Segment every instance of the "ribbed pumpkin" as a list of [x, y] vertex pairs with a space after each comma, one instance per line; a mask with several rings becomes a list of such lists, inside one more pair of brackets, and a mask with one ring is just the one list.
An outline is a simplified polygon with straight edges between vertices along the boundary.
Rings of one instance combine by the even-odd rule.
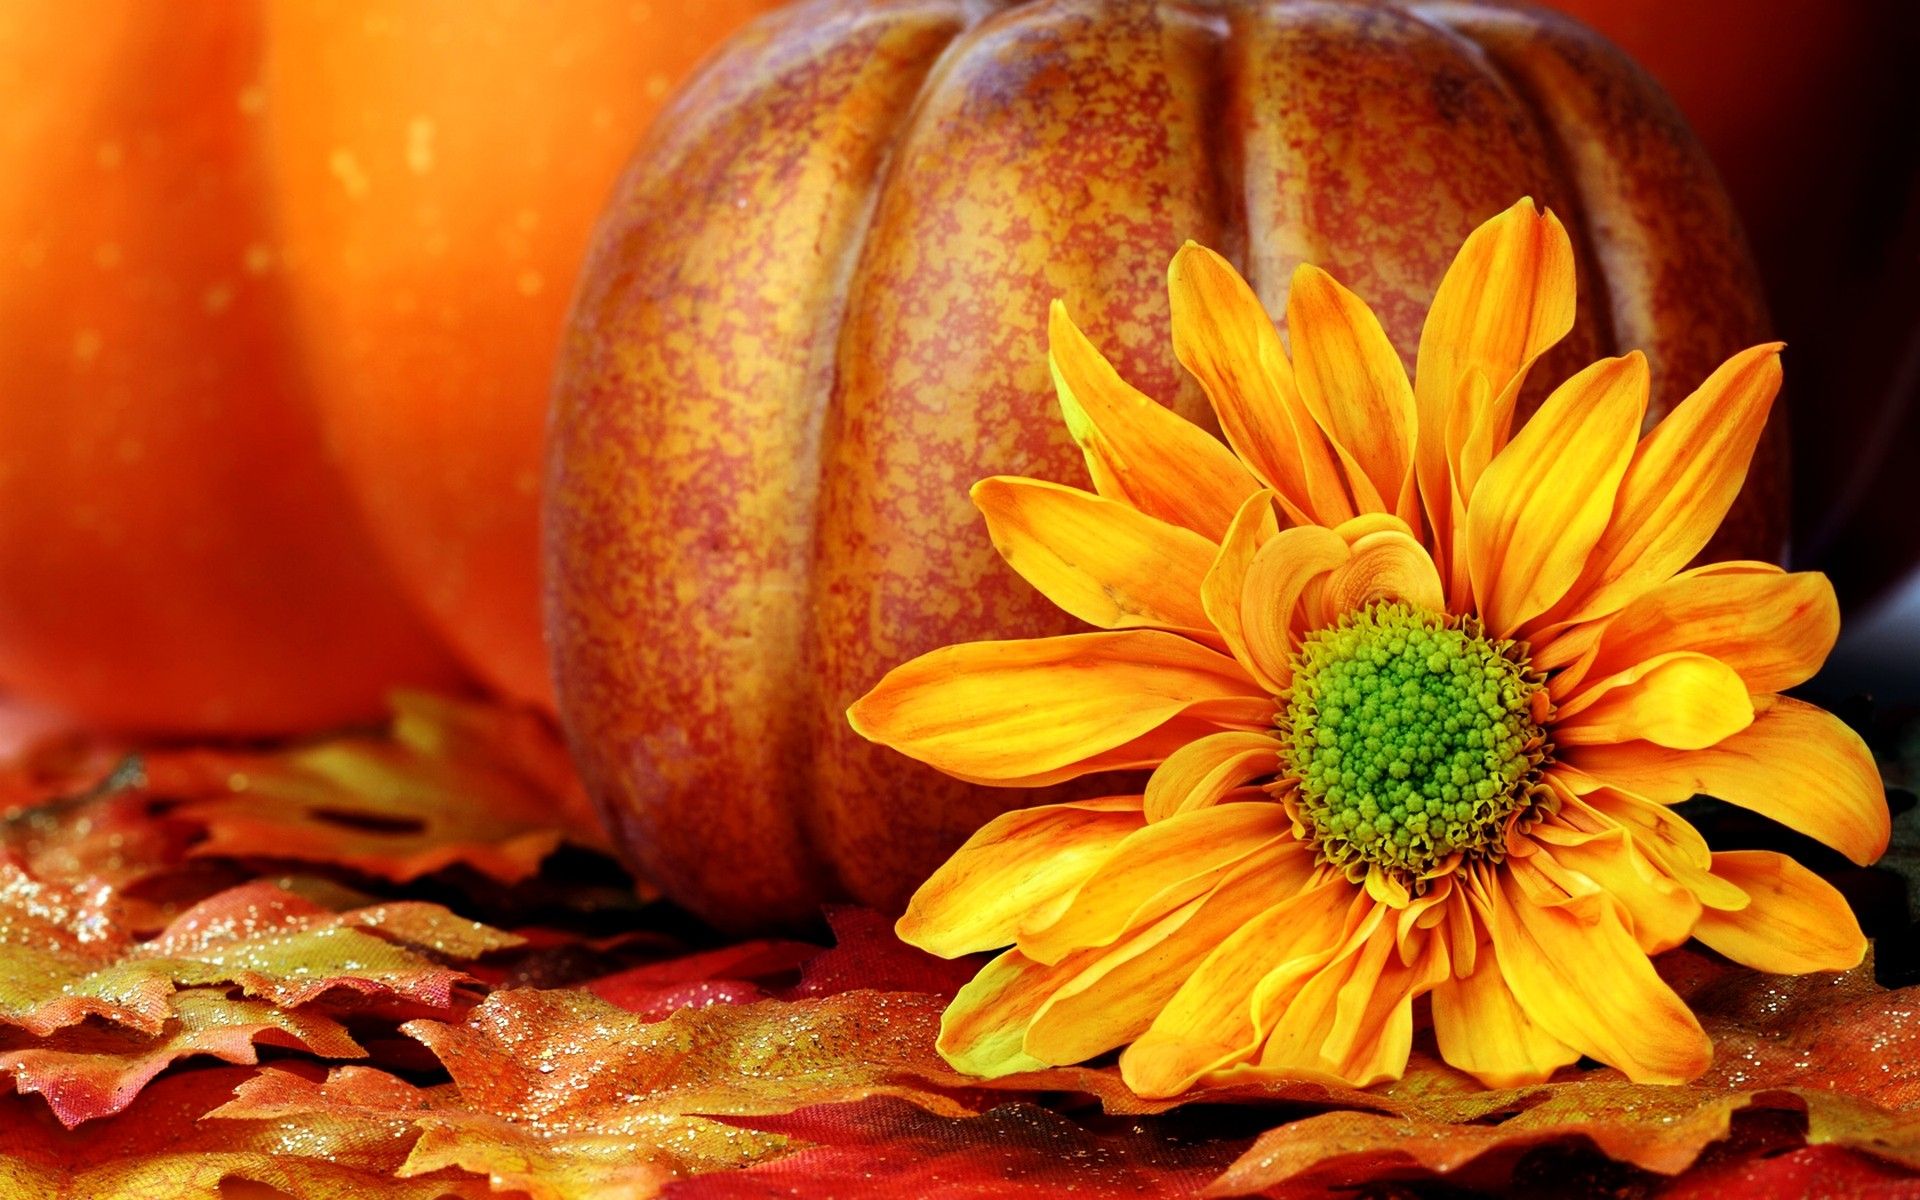
[[[1582, 323], [1534, 377], [1546, 381], [1620, 348], [1643, 347], [1655, 368], [1654, 418], [1668, 410], [1727, 355], [1764, 338], [1768, 322], [1735, 216], [1696, 143], [1657, 86], [1594, 35], [1563, 18], [1495, 5], [1116, 0], [815, 0], [749, 26], [675, 99], [638, 151], [589, 252], [557, 378], [547, 506], [548, 615], [564, 724], [603, 813], [641, 865], [677, 900], [730, 927], [801, 920], [827, 895], [895, 905], [953, 845], [998, 810], [1046, 797], [962, 786], [853, 737], [843, 710], [893, 664], [950, 641], [1055, 634], [1073, 627], [998, 561], [966, 496], [970, 483], [994, 472], [1085, 482], [1080, 456], [1060, 423], [1044, 353], [1047, 303], [1059, 296], [1121, 373], [1188, 417], [1212, 423], [1167, 343], [1167, 260], [1190, 237], [1232, 257], [1277, 314], [1296, 263], [1320, 264], [1371, 302], [1411, 367], [1422, 315], [1452, 251], [1475, 224], [1528, 194], [1567, 219], [1580, 253]], [[1773, 432], [1715, 557], [1774, 555], [1784, 531], [1781, 446]]]

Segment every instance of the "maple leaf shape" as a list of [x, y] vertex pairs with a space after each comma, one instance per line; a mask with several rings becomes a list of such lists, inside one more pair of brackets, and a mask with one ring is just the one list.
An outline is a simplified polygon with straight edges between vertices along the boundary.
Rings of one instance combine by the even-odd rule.
[[0, 1200], [228, 1200], [262, 1194], [308, 1200], [478, 1200], [495, 1195], [481, 1179], [453, 1174], [397, 1181], [394, 1176], [418, 1136], [407, 1121], [358, 1115], [348, 1120], [324, 1114], [300, 1120], [211, 1120], [205, 1118], [257, 1072], [251, 1068], [222, 1066], [163, 1077], [147, 1088], [129, 1110], [76, 1131], [62, 1127], [38, 1100], [0, 1096]]
[[114, 897], [105, 885], [73, 886], [35, 880], [14, 863], [0, 861], [0, 1020], [42, 1037], [91, 1016], [157, 1035], [173, 1015], [172, 997], [177, 987], [228, 984], [287, 1009], [335, 992], [355, 993], [365, 1001], [405, 1001], [436, 1009], [447, 1009], [471, 976], [436, 960], [469, 958], [519, 944], [519, 938], [460, 918], [436, 905], [405, 901], [336, 913], [266, 882], [232, 888], [194, 906], [149, 942], [136, 942], [116, 918]]
[[273, 1045], [306, 1051], [325, 1058], [360, 1058], [367, 1053], [338, 1021], [313, 1009], [284, 1010], [264, 1001], [229, 997], [223, 989], [201, 989], [178, 992], [172, 999], [173, 1017], [155, 1038], [122, 1026], [87, 1024], [65, 1028], [42, 1040], [31, 1040], [16, 1031], [0, 1031], [0, 1071], [11, 1075], [20, 1093], [40, 1093], [63, 1125], [71, 1127], [125, 1110], [146, 1085], [176, 1060], [204, 1054], [232, 1063], [257, 1063], [257, 1045]]
[[458, 863], [502, 884], [527, 880], [563, 841], [602, 851], [608, 846], [558, 738], [536, 714], [415, 693], [394, 696], [395, 719], [385, 736], [341, 736], [285, 750], [256, 753], [195, 751], [149, 756], [146, 789], [177, 801], [170, 813], [203, 829], [206, 837], [190, 850], [196, 856], [278, 859], [344, 866], [379, 879], [403, 884]]

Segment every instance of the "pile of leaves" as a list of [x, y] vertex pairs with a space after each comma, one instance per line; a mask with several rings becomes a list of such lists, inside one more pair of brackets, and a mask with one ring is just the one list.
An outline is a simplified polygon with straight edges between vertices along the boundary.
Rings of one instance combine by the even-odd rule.
[[[1016, 1196], [1452, 1194], [1675, 1196], [1835, 1194], [1920, 1197], [1920, 987], [1902, 986], [1913, 927], [1898, 874], [1842, 877], [1861, 905], [1896, 901], [1867, 925], [1880, 935], [1881, 969], [1779, 980], [1686, 948], [1664, 957], [1661, 968], [1701, 1015], [1719, 1047], [1713, 1072], [1688, 1088], [1641, 1086], [1587, 1063], [1538, 1086], [1489, 1092], [1419, 1049], [1404, 1080], [1366, 1092], [1307, 1083], [1201, 1091], [1178, 1102], [1139, 1100], [1102, 1063], [984, 1082], [955, 1074], [932, 1050], [941, 1008], [978, 964], [940, 962], [899, 943], [879, 913], [829, 909], [820, 939], [725, 942], [638, 888], [615, 867], [553, 733], [535, 716], [409, 695], [386, 731], [259, 749], [137, 749], [69, 739], [37, 744], [0, 773], [0, 1076], [0, 1200], [54, 1197], [534, 1197]], [[1729, 838], [1772, 837], [1734, 823]]]

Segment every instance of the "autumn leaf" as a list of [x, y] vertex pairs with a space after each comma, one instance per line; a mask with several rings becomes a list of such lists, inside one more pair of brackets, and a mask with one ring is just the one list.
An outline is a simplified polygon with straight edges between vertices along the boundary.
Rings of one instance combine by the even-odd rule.
[[192, 854], [326, 863], [401, 884], [461, 864], [503, 884], [527, 880], [564, 841], [599, 850], [607, 845], [557, 736], [534, 714], [417, 693], [401, 693], [393, 699], [395, 718], [385, 736], [340, 736], [285, 750], [254, 753], [198, 751], [153, 755], [146, 762], [146, 789], [174, 801], [170, 813], [205, 830]]
[[497, 1196], [482, 1180], [452, 1172], [398, 1181], [393, 1177], [413, 1147], [418, 1134], [405, 1119], [340, 1118], [321, 1113], [297, 1119], [215, 1120], [207, 1116], [256, 1073], [251, 1067], [218, 1067], [166, 1076], [147, 1087], [129, 1110], [76, 1131], [64, 1128], [37, 1099], [0, 1096], [0, 1200], [228, 1200], [264, 1193], [244, 1191], [242, 1185], [257, 1184], [271, 1195], [306, 1200], [477, 1200]]
[[60, 1122], [68, 1127], [123, 1111], [149, 1082], [177, 1060], [204, 1054], [232, 1063], [251, 1064], [258, 1061], [256, 1046], [269, 1045], [303, 1050], [325, 1058], [360, 1058], [366, 1052], [337, 1020], [312, 1009], [284, 1009], [260, 1000], [229, 997], [224, 989], [197, 988], [176, 993], [171, 1000], [173, 1014], [159, 1035], [150, 1036], [126, 1027], [89, 1023], [65, 1028], [44, 1039], [33, 1039], [18, 1031], [0, 1031], [0, 1071], [10, 1075], [20, 1093], [40, 1093]]
[[0, 1020], [41, 1037], [91, 1016], [157, 1035], [173, 1015], [172, 996], [178, 987], [229, 984], [282, 1007], [295, 1007], [331, 993], [352, 993], [365, 1002], [398, 1000], [444, 1010], [470, 976], [438, 960], [469, 958], [518, 944], [518, 938], [460, 918], [435, 904], [400, 902], [335, 913], [268, 883], [243, 884], [196, 905], [149, 942], [136, 942], [118, 919], [112, 890], [103, 885], [67, 885], [35, 880], [14, 863], [0, 862]]
[[897, 1197], [1185, 1197], [1197, 1194], [1246, 1145], [1244, 1138], [1207, 1139], [1193, 1136], [1194, 1130], [1171, 1122], [1136, 1121], [1092, 1127], [1031, 1103], [1008, 1104], [972, 1117], [943, 1118], [897, 1100], [875, 1099], [856, 1104], [806, 1108], [787, 1115], [741, 1120], [748, 1127], [787, 1134], [814, 1145], [728, 1173], [707, 1174], [678, 1183], [666, 1193], [672, 1200], [765, 1200], [801, 1196], [830, 1196], [838, 1200], [893, 1200]]

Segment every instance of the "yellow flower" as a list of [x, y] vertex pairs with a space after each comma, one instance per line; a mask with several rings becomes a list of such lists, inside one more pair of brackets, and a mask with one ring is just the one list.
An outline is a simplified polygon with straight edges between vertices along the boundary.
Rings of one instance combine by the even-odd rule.
[[1439, 288], [1421, 339], [1414, 383], [1367, 307], [1318, 268], [1300, 267], [1286, 303], [1292, 357], [1249, 287], [1219, 255], [1189, 243], [1169, 269], [1176, 355], [1208, 392], [1227, 446], [1129, 387], [1055, 304], [1049, 358], [1069, 429], [1084, 451], [1095, 493], [1024, 478], [990, 477], [972, 492], [1000, 552], [1034, 587], [1100, 633], [950, 646], [895, 669], [848, 713], [860, 733], [968, 781], [1033, 787], [1105, 770], [1152, 770], [1142, 794], [1016, 810], [989, 823], [921, 888], [898, 927], [906, 940], [947, 957], [1009, 946], [959, 994], [944, 1018], [940, 1049], [959, 1068], [986, 1076], [1084, 1060], [1121, 1046], [1124, 1079], [1146, 1096], [1265, 1075], [1375, 1083], [1402, 1074], [1423, 995], [1443, 1057], [1492, 1086], [1538, 1080], [1585, 1054], [1642, 1081], [1686, 1081], [1709, 1065], [1711, 1042], [1648, 958], [1693, 937], [1736, 960], [1773, 973], [1844, 969], [1862, 960], [1865, 939], [1840, 895], [1793, 860], [1768, 852], [1716, 852], [1669, 806], [1702, 791], [1791, 825], [1864, 864], [1884, 851], [1890, 824], [1876, 770], [1862, 741], [1828, 713], [1777, 693], [1813, 675], [1837, 636], [1837, 607], [1826, 579], [1745, 561], [1688, 569], [1738, 493], [1780, 379], [1777, 344], [1738, 353], [1644, 438], [1649, 368], [1638, 352], [1592, 365], [1558, 387], [1520, 430], [1509, 428], [1528, 367], [1573, 325], [1573, 252], [1561, 223], [1524, 200], [1471, 235]]

